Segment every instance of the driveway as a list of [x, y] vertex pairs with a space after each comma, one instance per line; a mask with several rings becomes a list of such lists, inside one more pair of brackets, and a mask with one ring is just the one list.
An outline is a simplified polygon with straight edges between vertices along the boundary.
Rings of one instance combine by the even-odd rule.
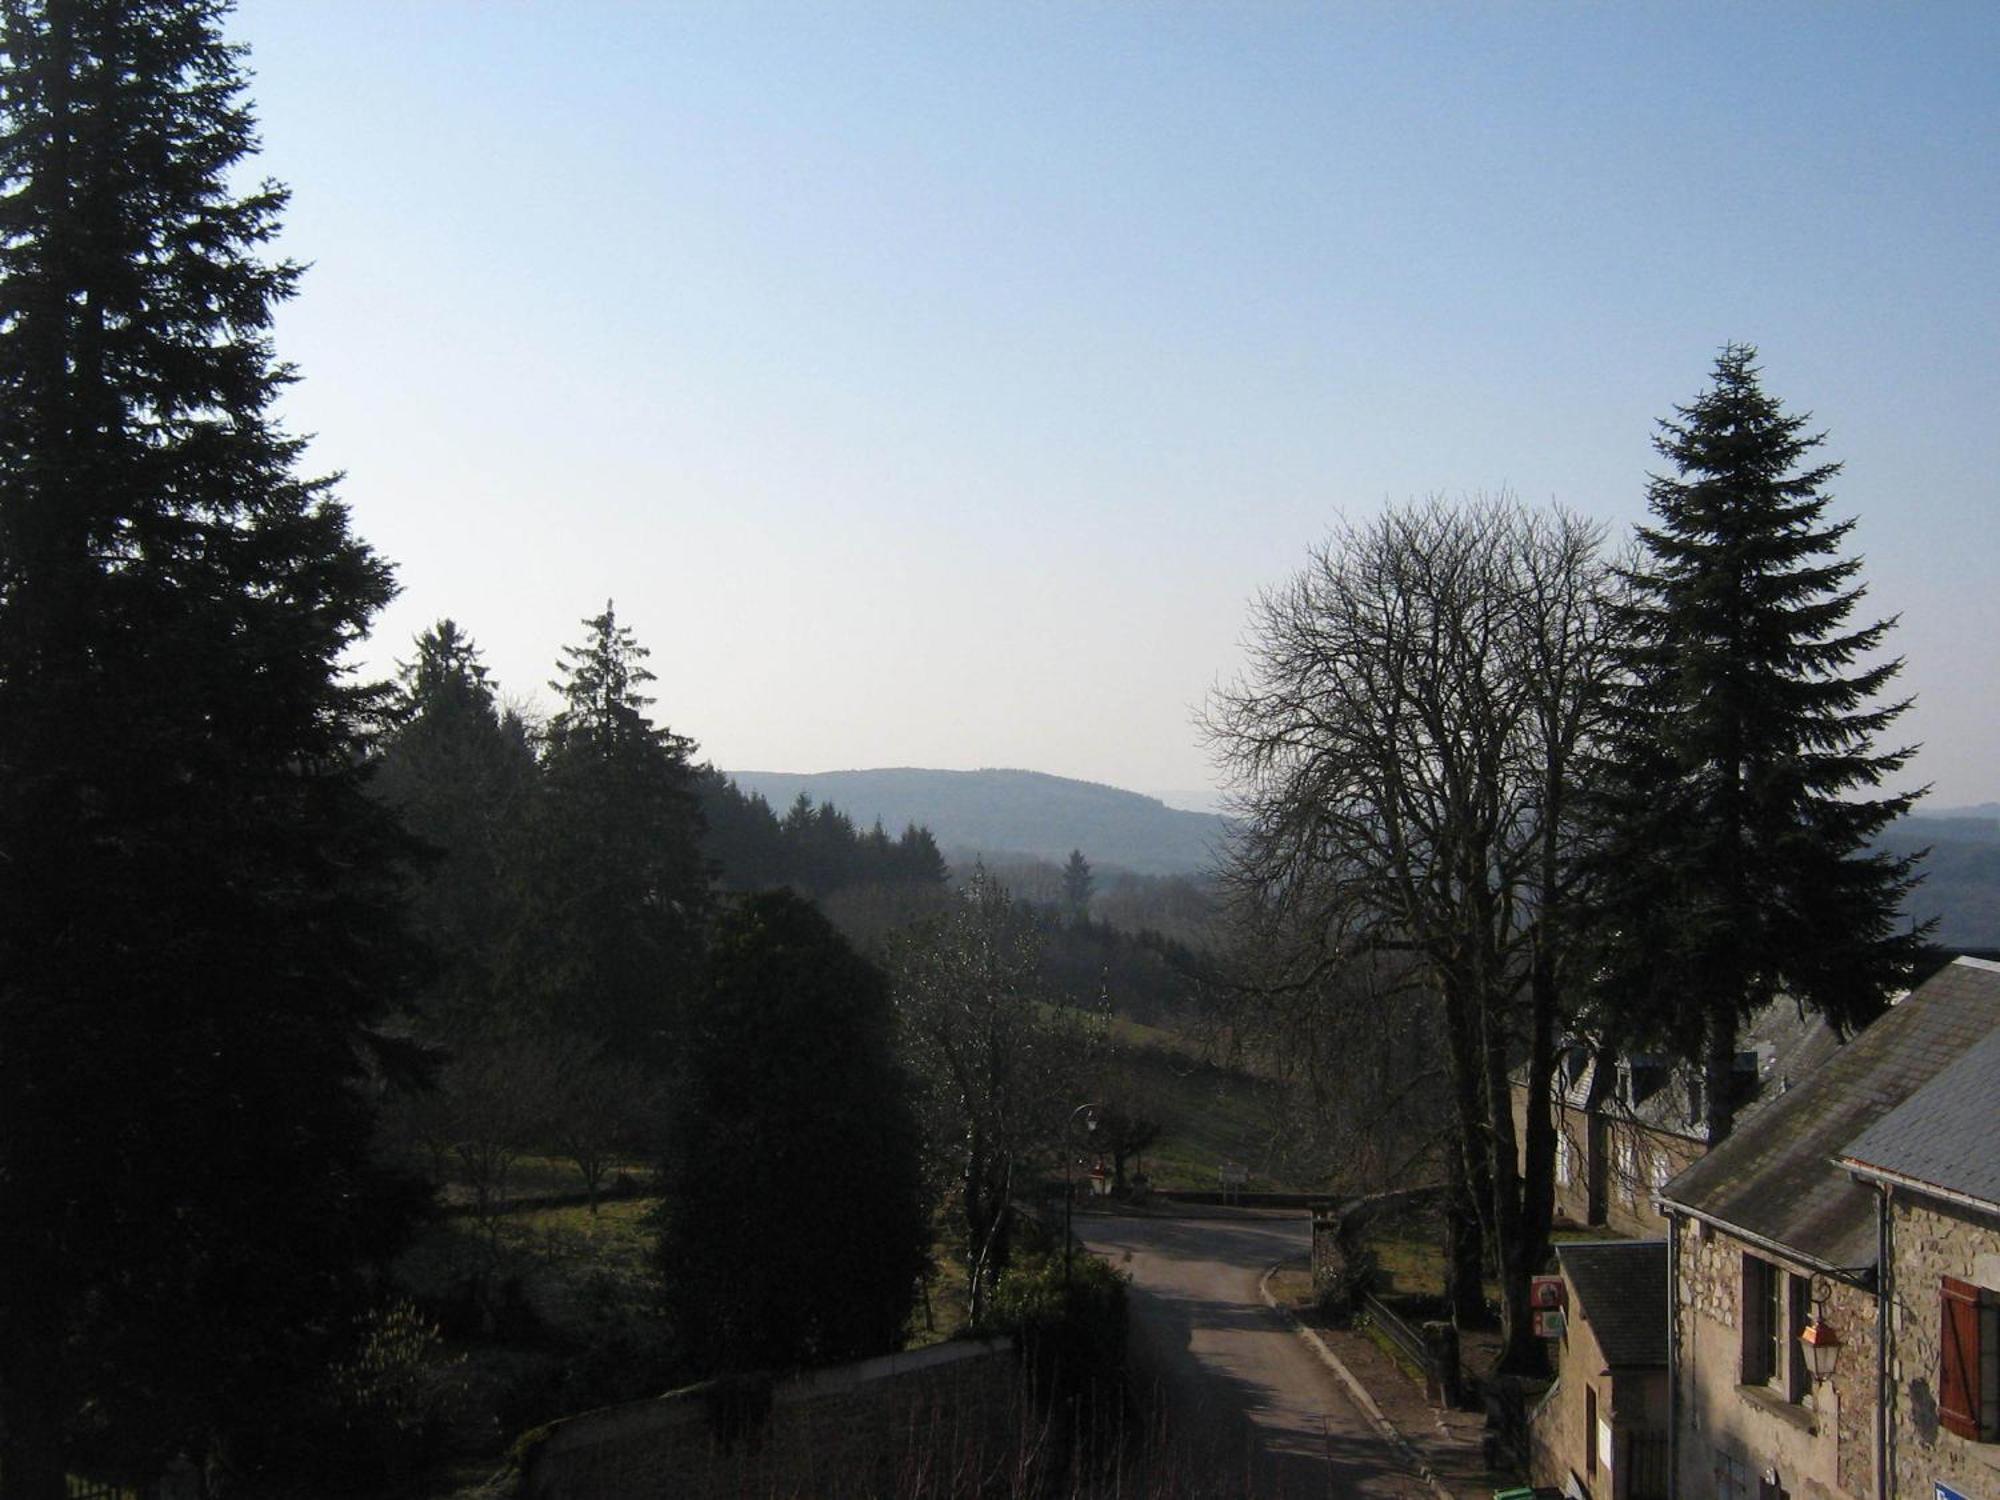
[[1299, 1212], [1242, 1218], [1176, 1219], [1080, 1215], [1074, 1224], [1079, 1240], [1131, 1275], [1131, 1346], [1137, 1372], [1160, 1392], [1168, 1441], [1202, 1496], [1311, 1497], [1364, 1497], [1368, 1500], [1430, 1500], [1430, 1494], [1384, 1444], [1310, 1348], [1260, 1297], [1259, 1282], [1270, 1266], [1309, 1253], [1310, 1222]]

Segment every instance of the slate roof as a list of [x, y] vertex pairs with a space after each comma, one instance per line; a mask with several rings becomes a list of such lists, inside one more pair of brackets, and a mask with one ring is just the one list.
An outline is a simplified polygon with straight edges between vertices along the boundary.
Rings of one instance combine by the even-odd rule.
[[1753, 1128], [1742, 1128], [1670, 1182], [1660, 1195], [1669, 1208], [1682, 1208], [1827, 1268], [1859, 1271], [1875, 1266], [1876, 1242], [1872, 1189], [1856, 1181], [1836, 1160], [1860, 1137], [2000, 1028], [2000, 965], [1962, 958], [1945, 967], [1860, 1034], [1847, 1042], [1822, 1066], [1757, 1112]]
[[2000, 1029], [1994, 1030], [1897, 1108], [1884, 1116], [1847, 1146], [1840, 1163], [1849, 1169], [1980, 1201], [2000, 1214], [2000, 1155], [1991, 1146], [2000, 1122]]
[[[1601, 1111], [1695, 1141], [1706, 1139], [1706, 1120], [1691, 1108], [1690, 1080], [1700, 1078], [1699, 1069], [1667, 1064], [1664, 1058], [1649, 1080], [1656, 1085], [1630, 1105], [1618, 1099], [1617, 1076], [1622, 1066], [1649, 1060], [1641, 1057], [1608, 1058], [1579, 1042], [1564, 1049], [1552, 1086], [1556, 1101], [1572, 1109]], [[1739, 1125], [1816, 1070], [1840, 1049], [1832, 1029], [1818, 1015], [1804, 1013], [1796, 1001], [1779, 996], [1752, 1015], [1739, 1040], [1739, 1050], [1758, 1054], [1756, 1092], [1737, 1109]], [[1516, 1081], [1526, 1081], [1523, 1068]]]
[[1668, 1360], [1668, 1316], [1667, 1245], [1664, 1240], [1567, 1242], [1556, 1245], [1557, 1258], [1574, 1294], [1576, 1311], [1588, 1321], [1606, 1361], [1611, 1368], [1666, 1367]]

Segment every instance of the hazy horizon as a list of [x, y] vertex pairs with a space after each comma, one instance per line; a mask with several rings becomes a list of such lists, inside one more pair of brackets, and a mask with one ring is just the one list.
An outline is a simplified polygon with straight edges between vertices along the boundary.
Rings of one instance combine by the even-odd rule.
[[362, 659], [386, 673], [427, 623], [449, 614], [479, 642], [504, 692], [545, 704], [558, 652], [608, 597], [653, 653], [658, 715], [718, 765], [1020, 766], [1136, 790], [1212, 786], [1191, 713], [1238, 668], [1249, 599], [1286, 579], [1336, 518], [1427, 493], [1513, 492], [1602, 519], [1620, 541], [1643, 514], [1653, 423], [1698, 394], [1724, 342], [1758, 344], [1767, 389], [1829, 433], [1834, 517], [1855, 517], [1872, 615], [1900, 614], [1901, 691], [1918, 697], [1890, 741], [1926, 743], [1904, 784], [1934, 783], [1938, 809], [2000, 798], [1991, 746], [2000, 685], [1991, 488], [2000, 467], [2000, 164], [2000, 11], [1968, 4], [1890, 11], [1859, 5], [1040, 7], [352, 4], [249, 0], [229, 26], [250, 47], [265, 172], [293, 189], [281, 251], [313, 265], [275, 338], [302, 376], [283, 408], [404, 585]]

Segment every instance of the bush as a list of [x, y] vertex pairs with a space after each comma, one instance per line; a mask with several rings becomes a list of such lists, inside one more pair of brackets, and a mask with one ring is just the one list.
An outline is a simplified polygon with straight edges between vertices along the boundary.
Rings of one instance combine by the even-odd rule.
[[1082, 1401], [1094, 1413], [1122, 1408], [1128, 1319], [1127, 1290], [1129, 1278], [1096, 1256], [1077, 1252], [1066, 1269], [1061, 1253], [1018, 1255], [996, 1284], [982, 1333], [1005, 1333], [1015, 1337], [1039, 1400], [1071, 1407]]

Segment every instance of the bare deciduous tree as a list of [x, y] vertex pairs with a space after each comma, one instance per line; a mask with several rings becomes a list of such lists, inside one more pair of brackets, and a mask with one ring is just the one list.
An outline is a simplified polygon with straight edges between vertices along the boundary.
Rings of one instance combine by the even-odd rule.
[[[1289, 584], [1261, 595], [1253, 611], [1250, 672], [1212, 701], [1206, 722], [1211, 744], [1234, 775], [1241, 830], [1234, 848], [1234, 880], [1267, 919], [1308, 944], [1294, 983], [1305, 984], [1368, 953], [1403, 952], [1435, 991], [1443, 1011], [1461, 1168], [1501, 1284], [1510, 1363], [1532, 1359], [1526, 1283], [1545, 1255], [1552, 1207], [1553, 1135], [1547, 1106], [1553, 1049], [1578, 898], [1575, 800], [1609, 670], [1599, 529], [1562, 511], [1533, 512], [1506, 497], [1457, 505], [1433, 498], [1336, 531]], [[1528, 1096], [1525, 1153], [1515, 1131], [1509, 1072], [1524, 1061]]]
[[966, 1232], [970, 1306], [976, 1322], [1005, 1256], [1014, 1196], [1031, 1187], [1030, 1173], [1050, 1163], [1087, 1072], [1092, 1037], [1053, 1007], [1041, 981], [1039, 947], [1031, 922], [981, 868], [951, 908], [893, 947], [889, 962], [906, 1056], [921, 1085], [919, 1108], [933, 1168], [958, 1197]]

